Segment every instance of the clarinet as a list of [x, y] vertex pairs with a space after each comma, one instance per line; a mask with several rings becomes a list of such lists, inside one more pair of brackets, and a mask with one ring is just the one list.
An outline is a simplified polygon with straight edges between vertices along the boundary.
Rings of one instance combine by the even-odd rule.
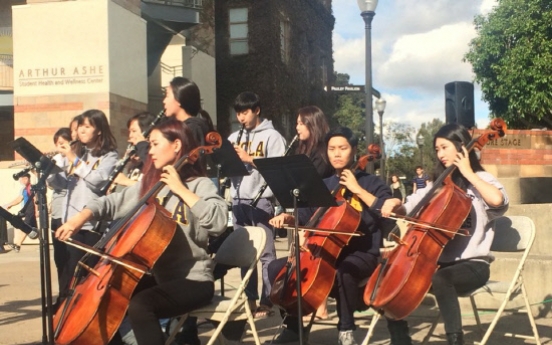
[[[222, 187], [219, 192], [220, 195], [224, 197], [224, 190], [230, 187], [230, 178], [226, 177], [222, 183], [221, 185]], [[238, 134], [237, 140], [235, 145], [238, 146], [240, 145], [240, 142], [243, 135], [243, 133], [245, 129], [245, 124], [243, 124]]]
[[[110, 175], [108, 179], [108, 183], [103, 187], [100, 190], [101, 195], [105, 195], [110, 189], [113, 185], [113, 182], [119, 173], [121, 173], [124, 168], [128, 162], [136, 152], [135, 146], [130, 143], [127, 147], [126, 152], [123, 158], [119, 160], [114, 169]], [[142, 132], [142, 136], [147, 139], [149, 135], [153, 129], [165, 116], [164, 109], [157, 114], [157, 115], [147, 129]]]
[[[258, 193], [253, 200], [250, 205], [250, 206], [255, 207], [259, 201], [262, 195], [268, 186], [267, 182], [265, 181], [263, 185], [261, 187]], [[295, 135], [295, 136], [290, 143], [287, 148], [283, 155], [283, 157], [287, 156], [290, 152], [292, 147], [298, 139], [298, 135]]]

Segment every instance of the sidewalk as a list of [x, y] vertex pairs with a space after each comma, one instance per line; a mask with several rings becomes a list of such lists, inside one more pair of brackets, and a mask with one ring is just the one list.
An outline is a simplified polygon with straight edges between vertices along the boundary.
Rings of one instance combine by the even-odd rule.
[[[0, 255], [0, 345], [12, 345], [19, 344], [28, 345], [41, 344], [42, 333], [39, 257], [39, 247], [35, 245], [24, 245], [19, 253], [8, 252]], [[337, 345], [335, 301], [330, 298], [329, 307], [332, 319], [315, 323], [310, 334], [309, 345]], [[414, 343], [420, 344], [429, 329], [435, 310], [424, 306], [408, 318]], [[530, 334], [530, 327], [524, 314], [513, 316], [503, 316], [496, 329], [503, 331], [513, 331], [524, 334]], [[262, 342], [271, 340], [281, 321], [279, 315], [255, 322]], [[466, 344], [471, 344], [480, 339], [474, 317], [470, 310], [465, 312], [464, 325]], [[552, 316], [547, 315], [536, 320], [542, 344], [552, 344]], [[357, 329], [354, 334], [357, 342], [361, 343], [366, 333], [371, 317], [371, 312], [357, 313]], [[377, 324], [374, 335], [370, 344], [389, 344], [389, 338], [385, 323], [383, 319]], [[239, 270], [230, 270], [225, 279], [227, 296], [232, 294], [239, 281]], [[497, 335], [492, 336], [488, 344], [513, 345], [532, 344], [521, 339], [504, 338]], [[446, 345], [442, 323], [436, 329], [430, 344]], [[202, 343], [206, 343], [213, 329], [209, 324], [201, 324], [200, 329], [200, 336]], [[287, 239], [278, 238], [276, 243], [278, 257], [287, 255]], [[54, 293], [57, 293], [57, 280], [52, 258], [52, 279]], [[249, 345], [255, 344], [253, 338], [248, 332], [243, 339], [243, 343]], [[482, 316], [482, 322], [488, 324], [494, 315], [490, 313]], [[218, 281], [216, 287], [220, 286]]]

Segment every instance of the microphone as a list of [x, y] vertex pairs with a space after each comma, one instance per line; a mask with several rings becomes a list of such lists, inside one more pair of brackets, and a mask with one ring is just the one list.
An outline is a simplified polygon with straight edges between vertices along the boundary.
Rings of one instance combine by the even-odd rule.
[[30, 168], [26, 168], [14, 174], [13, 175], [13, 179], [17, 181], [19, 178], [29, 173], [29, 171], [33, 169], [32, 167], [28, 167]]
[[14, 215], [2, 207], [0, 207], [0, 217], [4, 218], [16, 228], [26, 233], [29, 238], [34, 239], [38, 238], [39, 234], [38, 229], [34, 228], [27, 224], [20, 218]]

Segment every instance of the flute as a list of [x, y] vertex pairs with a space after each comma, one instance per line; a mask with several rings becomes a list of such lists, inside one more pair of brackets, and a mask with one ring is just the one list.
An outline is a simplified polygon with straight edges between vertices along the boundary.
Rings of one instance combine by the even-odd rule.
[[[250, 206], [255, 207], [259, 201], [262, 195], [268, 186], [267, 182], [265, 181], [263, 185], [261, 187], [258, 193], [253, 200], [250, 205]], [[298, 135], [295, 135], [295, 136], [290, 143], [287, 148], [283, 155], [284, 157], [288, 155], [291, 150], [292, 147], [298, 139]]]
[[[21, 161], [16, 161], [7, 166], [9, 167], [7, 168], [11, 168], [24, 165], [28, 167], [31, 167], [32, 164], [26, 160], [19, 160]], [[57, 154], [57, 151], [50, 151], [42, 154], [48, 158], [51, 158]]]
[[[132, 144], [130, 142], [123, 158], [119, 160], [114, 169], [108, 178], [108, 183], [103, 187], [100, 190], [101, 195], [105, 195], [108, 191], [112, 190], [112, 187], [115, 187], [114, 180], [117, 176], [124, 168], [128, 162], [134, 155], [136, 152], [136, 147]], [[153, 129], [165, 116], [164, 109], [157, 114], [157, 115], [147, 129], [142, 132], [142, 136], [147, 139], [149, 135]]]

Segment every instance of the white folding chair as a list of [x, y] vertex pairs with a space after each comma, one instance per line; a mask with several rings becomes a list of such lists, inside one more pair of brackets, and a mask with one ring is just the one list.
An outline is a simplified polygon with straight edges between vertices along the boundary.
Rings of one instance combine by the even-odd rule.
[[[266, 240], [266, 233], [261, 227], [236, 227], [234, 230], [222, 244], [215, 256], [214, 260], [218, 263], [238, 268], [243, 267], [249, 267], [246, 273], [232, 298], [224, 296], [215, 296], [209, 305], [191, 312], [188, 315], [213, 321], [220, 322], [206, 345], [212, 345], [218, 338], [225, 324], [229, 321], [234, 321], [247, 319], [251, 329], [256, 344], [260, 345], [260, 341], [255, 327], [253, 315], [248, 303], [244, 290], [259, 260], [265, 246]], [[166, 345], [171, 344], [184, 322], [187, 316], [182, 316], [178, 324], [171, 333]]]
[[[525, 216], [508, 216], [495, 219], [493, 225], [495, 233], [494, 239], [491, 247], [491, 251], [498, 252], [517, 253], [519, 257], [519, 263], [511, 280], [507, 281], [498, 281], [490, 280], [482, 287], [459, 297], [469, 297], [477, 324], [482, 334], [484, 330], [480, 321], [478, 310], [490, 310], [486, 308], [478, 308], [475, 299], [475, 295], [486, 294], [490, 296], [503, 295], [502, 303], [498, 309], [492, 309], [497, 311], [491, 323], [485, 332], [479, 344], [483, 345], [486, 344], [497, 323], [510, 300], [518, 295], [522, 297], [524, 301], [524, 310], [519, 310], [522, 308], [514, 308], [513, 311], [522, 311], [527, 314], [533, 332], [533, 336], [521, 335], [513, 333], [503, 333], [504, 336], [534, 340], [537, 345], [541, 345], [536, 325], [531, 310], [522, 275], [524, 265], [534, 241], [535, 235], [535, 226], [532, 220]], [[441, 317], [440, 313], [435, 319], [428, 333], [424, 339], [423, 344], [427, 344]]]

